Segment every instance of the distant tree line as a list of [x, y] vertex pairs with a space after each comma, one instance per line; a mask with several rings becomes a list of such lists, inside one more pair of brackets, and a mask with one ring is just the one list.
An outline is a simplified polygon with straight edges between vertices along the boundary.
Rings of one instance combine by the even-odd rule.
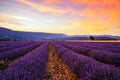
[[16, 41], [16, 39], [12, 39], [6, 38], [0, 38], [0, 41]]

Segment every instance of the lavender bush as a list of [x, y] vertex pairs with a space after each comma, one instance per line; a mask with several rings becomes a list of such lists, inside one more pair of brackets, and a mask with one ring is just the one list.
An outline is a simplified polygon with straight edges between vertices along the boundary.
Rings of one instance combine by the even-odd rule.
[[99, 49], [86, 47], [82, 46], [78, 46], [70, 44], [66, 43], [68, 44], [64, 43], [58, 43], [66, 47], [67, 48], [68, 48], [80, 54], [84, 54], [83, 55], [91, 57], [101, 62], [116, 66], [116, 67], [120, 67], [120, 53], [116, 53], [110, 52], [106, 50], [101, 50]]
[[36, 44], [28, 45], [23, 47], [17, 48], [3, 52], [0, 53], [0, 60], [6, 60], [4, 61], [12, 60], [19, 57], [20, 56], [21, 56], [28, 52], [41, 45], [43, 43], [34, 43]]
[[4, 52], [4, 51], [13, 49], [26, 46], [28, 45], [32, 45], [34, 43], [30, 43], [24, 42], [25, 43], [20, 42], [22, 43], [16, 43], [12, 42], [13, 45], [9, 46], [3, 47], [0, 48], [0, 52]]
[[120, 78], [120, 69], [113, 66], [112, 66], [105, 64], [99, 62], [94, 60], [94, 59], [91, 58], [80, 54], [78, 54], [62, 46], [55, 43], [52, 43], [57, 52], [58, 56], [64, 61], [73, 72], [77, 74], [77, 76], [84, 79], [85, 80], [119, 80]]
[[17, 61], [10, 65], [10, 67], [5, 70], [3, 70], [5, 71], [1, 73], [0, 80], [44, 80], [46, 75], [45, 73], [46, 69], [46, 65], [48, 58], [48, 43], [45, 43], [43, 44], [39, 47], [33, 51], [31, 52], [27, 55], [23, 57]]

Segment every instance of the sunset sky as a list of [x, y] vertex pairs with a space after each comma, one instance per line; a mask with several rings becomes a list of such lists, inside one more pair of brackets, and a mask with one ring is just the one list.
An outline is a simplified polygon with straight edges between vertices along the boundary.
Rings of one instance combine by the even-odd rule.
[[3, 27], [15, 30], [22, 31], [42, 32], [59, 33], [63, 33], [71, 35], [101, 35], [106, 34], [115, 35], [119, 35], [120, 37], [120, 0], [0, 0], [0, 27]]

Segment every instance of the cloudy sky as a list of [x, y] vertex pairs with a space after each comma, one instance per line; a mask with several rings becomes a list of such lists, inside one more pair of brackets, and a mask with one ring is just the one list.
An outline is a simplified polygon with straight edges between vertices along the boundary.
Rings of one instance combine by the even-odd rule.
[[95, 35], [104, 34], [119, 35], [120, 37], [120, 0], [0, 0], [0, 27], [3, 27], [15, 30], [24, 31], [41, 32], [60, 33], [80, 35], [89, 35], [93, 34]]

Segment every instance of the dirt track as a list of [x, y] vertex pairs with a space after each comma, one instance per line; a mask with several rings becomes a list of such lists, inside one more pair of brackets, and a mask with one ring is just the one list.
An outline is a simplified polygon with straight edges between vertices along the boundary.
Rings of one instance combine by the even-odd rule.
[[47, 66], [47, 79], [45, 80], [79, 80], [76, 76], [76, 75], [72, 73], [70, 69], [65, 65], [67, 64], [63, 64], [65, 63], [60, 59], [58, 57], [55, 50], [51, 44], [49, 44], [49, 54]]

